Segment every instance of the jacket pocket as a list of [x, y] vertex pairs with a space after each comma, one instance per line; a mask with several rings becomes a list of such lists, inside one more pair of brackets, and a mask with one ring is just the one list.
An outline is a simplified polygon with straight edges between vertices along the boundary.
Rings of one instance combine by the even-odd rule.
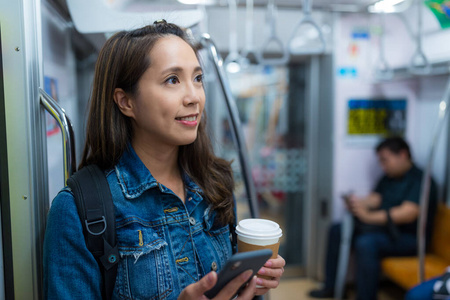
[[139, 223], [130, 223], [123, 227], [117, 228], [117, 236], [119, 244], [119, 252], [122, 259], [119, 263], [115, 289], [121, 299], [165, 299], [172, 293], [173, 287], [173, 282], [169, 264], [168, 251], [168, 245], [153, 228], [143, 226]]

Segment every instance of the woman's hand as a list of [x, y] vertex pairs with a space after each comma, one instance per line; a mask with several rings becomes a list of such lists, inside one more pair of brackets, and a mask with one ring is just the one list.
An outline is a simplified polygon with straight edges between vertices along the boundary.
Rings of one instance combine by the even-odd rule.
[[269, 259], [261, 269], [256, 274], [270, 277], [272, 279], [256, 278], [256, 284], [263, 287], [256, 289], [256, 295], [262, 295], [268, 292], [270, 289], [277, 288], [281, 277], [284, 272], [285, 261], [279, 254], [276, 259]]
[[[217, 280], [217, 272], [210, 272], [199, 281], [186, 287], [182, 292], [178, 298], [178, 300], [205, 300], [209, 299], [203, 294], [212, 288], [216, 284]], [[241, 286], [249, 279], [253, 272], [250, 269], [235, 278], [226, 285], [217, 295], [213, 300], [227, 300], [231, 299], [236, 293]], [[252, 279], [243, 291], [239, 295], [236, 299], [243, 300], [249, 300], [253, 298], [255, 294], [256, 286], [256, 278], [252, 278]]]

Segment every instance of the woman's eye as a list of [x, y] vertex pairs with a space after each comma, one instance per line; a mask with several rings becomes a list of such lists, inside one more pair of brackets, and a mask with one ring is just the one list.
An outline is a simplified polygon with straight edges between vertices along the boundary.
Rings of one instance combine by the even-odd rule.
[[195, 81], [198, 82], [203, 82], [203, 74], [199, 74], [201, 75], [197, 75], [195, 78]]
[[179, 83], [179, 81], [177, 77], [175, 76], [173, 76], [169, 78], [166, 80], [166, 83], [173, 84]]

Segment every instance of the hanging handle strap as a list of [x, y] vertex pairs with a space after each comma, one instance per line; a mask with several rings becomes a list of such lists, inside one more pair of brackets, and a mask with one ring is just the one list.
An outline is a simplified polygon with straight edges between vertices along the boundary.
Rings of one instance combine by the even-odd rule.
[[244, 64], [247, 64], [253, 59], [251, 58], [256, 56], [255, 52], [254, 54], [253, 35], [253, 16], [254, 4], [253, 0], [246, 0], [246, 35], [245, 46], [241, 54], [241, 58], [244, 62]]
[[[264, 43], [257, 55], [258, 60], [260, 64], [267, 65], [282, 65], [287, 63], [289, 59], [289, 54], [287, 50], [284, 46], [282, 42], [276, 34], [276, 18], [277, 10], [273, 0], [268, 3], [267, 10], [267, 18], [269, 23], [270, 29], [270, 34], [268, 39]], [[274, 44], [280, 48], [281, 57], [277, 58], [267, 58], [263, 55], [270, 44]]]
[[418, 13], [418, 30], [416, 38], [417, 43], [417, 47], [415, 52], [412, 58], [409, 66], [409, 70], [411, 74], [418, 75], [428, 75], [431, 71], [431, 66], [426, 56], [423, 51], [422, 46], [422, 38], [423, 16], [423, 11], [421, 5], [421, 1], [417, 0], [416, 2]]
[[[303, 0], [303, 9], [304, 15], [303, 17], [294, 29], [292, 34], [288, 42], [289, 49], [291, 54], [300, 55], [311, 55], [324, 53], [326, 49], [326, 43], [325, 38], [321, 29], [314, 19], [313, 19], [311, 15], [312, 5], [312, 0]], [[296, 35], [300, 27], [305, 24], [309, 24], [314, 28], [318, 35], [320, 41], [320, 45], [316, 48], [302, 49], [295, 50], [296, 46], [295, 47]]]
[[392, 79], [393, 75], [393, 72], [387, 61], [385, 57], [384, 46], [384, 38], [386, 26], [385, 25], [385, 13], [381, 13], [381, 32], [380, 36], [379, 55], [379, 61], [377, 65], [377, 67], [375, 71], [375, 77], [379, 80], [388, 80]]
[[230, 30], [229, 41], [230, 49], [229, 53], [224, 62], [225, 66], [226, 66], [231, 63], [238, 65], [239, 65], [239, 60], [240, 56], [237, 49], [237, 34], [236, 30], [237, 14], [237, 5], [236, 0], [228, 0], [229, 10], [229, 22]]

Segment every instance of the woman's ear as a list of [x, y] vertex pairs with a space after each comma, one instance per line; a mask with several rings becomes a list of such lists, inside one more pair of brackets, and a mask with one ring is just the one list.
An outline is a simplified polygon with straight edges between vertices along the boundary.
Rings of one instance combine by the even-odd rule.
[[134, 105], [133, 101], [127, 94], [124, 90], [120, 88], [116, 88], [114, 91], [114, 100], [121, 112], [126, 116], [134, 118]]

